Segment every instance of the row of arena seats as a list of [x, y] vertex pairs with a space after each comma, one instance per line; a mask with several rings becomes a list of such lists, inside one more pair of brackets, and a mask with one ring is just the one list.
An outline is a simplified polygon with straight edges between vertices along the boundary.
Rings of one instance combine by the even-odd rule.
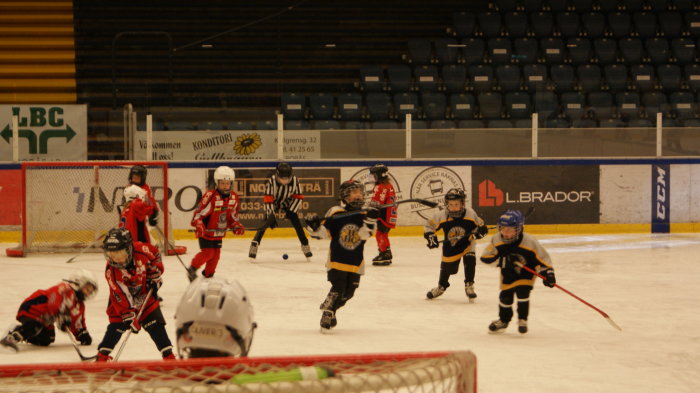
[[[604, 13], [598, 12], [579, 13], [571, 12], [535, 12], [531, 13], [511, 12], [507, 13], [491, 12], [472, 13], [468, 12], [458, 12], [453, 15], [453, 27], [448, 28], [448, 35], [455, 37], [509, 37], [513, 38], [524, 37], [574, 37], [579, 36], [592, 38], [607, 37], [621, 38], [632, 36], [644, 38], [658, 36], [673, 38], [683, 36], [697, 36], [700, 32], [700, 26], [696, 26], [700, 18], [700, 13], [694, 11], [685, 13], [675, 11], [649, 12], [644, 11], [635, 13], [619, 12]], [[421, 42], [416, 40], [416, 46]], [[423, 46], [416, 49], [426, 48]]]
[[603, 66], [595, 64], [584, 64], [576, 66], [565, 64], [548, 66], [541, 64], [528, 64], [523, 66], [476, 64], [468, 66], [452, 64], [439, 68], [435, 66], [418, 66], [412, 69], [405, 65], [391, 65], [386, 70], [380, 66], [361, 67], [359, 87], [365, 92], [428, 92], [443, 91], [449, 93], [495, 91], [507, 92], [523, 90], [532, 92], [544, 90], [553, 90], [559, 92], [608, 90], [612, 92], [627, 91], [647, 91], [660, 90], [666, 92], [681, 90], [700, 91], [700, 64], [689, 64], [682, 66], [675, 64], [661, 64], [656, 66], [649, 64], [638, 64], [629, 66], [622, 64], [610, 64]]
[[471, 37], [462, 39], [458, 44], [455, 39], [445, 38], [434, 40], [436, 51], [420, 55], [415, 53], [410, 56], [423, 56], [430, 61], [414, 61], [409, 64], [416, 66], [428, 66], [458, 64], [491, 64], [495, 65], [510, 64], [517, 64], [521, 65], [537, 63], [556, 64], [570, 63], [576, 65], [589, 63], [604, 65], [618, 63], [632, 64], [647, 63], [675, 63], [683, 65], [696, 62], [699, 56], [700, 38], [678, 37], [670, 39], [663, 37], [640, 38], [628, 37], [618, 39], [605, 37], [591, 39], [582, 37], [562, 38], [558, 37], [534, 38], [527, 37], [512, 39], [502, 37], [486, 39]]
[[543, 117], [566, 117], [574, 119], [586, 116], [601, 119], [624, 117], [635, 118], [654, 118], [657, 112], [663, 113], [664, 117], [678, 119], [692, 119], [700, 116], [700, 96], [686, 91], [676, 91], [667, 95], [661, 92], [620, 92], [615, 94], [605, 91], [596, 91], [585, 94], [580, 92], [568, 92], [560, 94], [550, 91], [542, 91], [531, 94], [526, 92], [512, 92], [504, 94], [496, 92], [484, 92], [474, 95], [470, 93], [398, 93], [394, 95], [379, 92], [369, 93], [364, 97], [358, 93], [348, 93], [337, 96], [319, 92], [308, 97], [300, 94], [288, 93], [282, 96], [284, 119], [295, 120], [343, 120], [347, 121], [372, 120], [400, 120], [410, 113], [414, 119], [440, 120], [447, 119], [469, 120], [474, 119], [506, 119], [529, 118], [533, 112], [538, 112]]
[[[306, 130], [313, 129], [317, 130], [370, 129], [406, 129], [405, 122], [389, 120], [377, 121], [348, 121], [344, 122], [335, 120], [315, 120], [311, 121], [301, 120], [286, 120], [284, 129], [291, 130]], [[418, 130], [429, 129], [464, 129], [487, 128], [532, 128], [532, 121], [528, 119], [509, 120], [505, 119], [489, 120], [474, 120], [436, 120], [432, 121], [412, 120], [411, 125], [412, 129]], [[543, 128], [608, 128], [631, 127], [655, 127], [655, 122], [649, 119], [629, 119], [611, 118], [602, 120], [586, 117], [572, 121], [565, 118], [552, 118], [543, 120], [539, 126]], [[700, 127], [700, 119], [689, 119], [681, 121], [670, 119], [664, 119], [663, 127]]]
[[[154, 131], [174, 130], [181, 131], [204, 130], [277, 130], [277, 122], [273, 120], [259, 121], [215, 121], [195, 122], [184, 120], [166, 120], [154, 117], [152, 127]], [[140, 119], [137, 125], [137, 129], [142, 131], [146, 130], [146, 120]]]
[[687, 12], [699, 9], [697, 1], [693, 0], [494, 0], [489, 3], [489, 8], [498, 11], [504, 12], [523, 11], [527, 12], [546, 11], [558, 12], [569, 11], [587, 12], [594, 11], [601, 11], [605, 12], [622, 11], [634, 12], [643, 11], [655, 11], [676, 10], [682, 12]]

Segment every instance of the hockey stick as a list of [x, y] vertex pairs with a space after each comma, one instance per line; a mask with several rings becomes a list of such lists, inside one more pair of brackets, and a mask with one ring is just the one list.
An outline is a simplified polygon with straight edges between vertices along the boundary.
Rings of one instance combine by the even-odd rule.
[[[134, 321], [138, 321], [143, 313], [154, 289], [150, 288], [148, 292], [139, 311], [135, 317]], [[132, 332], [132, 328], [129, 328], [123, 341], [113, 360], [113, 361], [117, 361], [121, 354]]]
[[96, 359], [98, 355], [91, 356], [87, 356], [83, 355], [79, 348], [79, 345], [73, 336], [71, 332], [66, 332], [72, 344], [81, 360], [82, 361], [92, 361]]
[[[611, 326], [620, 331], [622, 331], [621, 327], [612, 320], [608, 314], [577, 296], [571, 292], [566, 289], [555, 283], [554, 282], [553, 286], [559, 289], [595, 310], [607, 320]], [[546, 278], [531, 268], [519, 262], [515, 263], [520, 267], [546, 281]]]
[[[157, 230], [164, 241], [171, 249], [175, 250], [175, 249], [174, 245], [172, 245], [164, 234], [164, 232], [157, 226], [155, 226], [156, 230]], [[175, 255], [185, 270], [189, 269], [188, 268], [182, 260], [177, 252], [174, 252]]]
[[87, 251], [89, 249], [93, 247], [106, 236], [106, 233], [100, 236], [96, 239], [90, 244], [86, 246], [78, 253], [72, 257], [67, 260], [66, 263], [72, 263], [77, 258]]
[[381, 209], [394, 206], [405, 203], [416, 203], [433, 208], [438, 206], [438, 203], [424, 199], [416, 198], [411, 199], [406, 199], [387, 204], [385, 204], [367, 208], [364, 208], [347, 212], [335, 214], [329, 217], [324, 218], [327, 220], [332, 219], [337, 219], [349, 216], [360, 214], [367, 211], [371, 209]]

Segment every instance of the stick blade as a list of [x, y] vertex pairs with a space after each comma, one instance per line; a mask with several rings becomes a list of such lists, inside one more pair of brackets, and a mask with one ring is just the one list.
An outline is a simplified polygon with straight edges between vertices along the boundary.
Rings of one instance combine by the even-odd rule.
[[616, 323], [608, 316], [605, 317], [605, 318], [611, 326], [612, 326], [616, 329], [620, 331], [622, 331], [621, 327]]

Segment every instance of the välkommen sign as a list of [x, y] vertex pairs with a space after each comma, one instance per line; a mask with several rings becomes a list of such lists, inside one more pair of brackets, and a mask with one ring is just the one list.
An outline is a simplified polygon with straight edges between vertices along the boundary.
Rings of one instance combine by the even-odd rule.
[[51, 105], [37, 104], [35, 105], [0, 105], [0, 161], [9, 161], [13, 160], [12, 121], [13, 114], [18, 116], [19, 150], [19, 160], [24, 161], [78, 161], [87, 159], [87, 105]]

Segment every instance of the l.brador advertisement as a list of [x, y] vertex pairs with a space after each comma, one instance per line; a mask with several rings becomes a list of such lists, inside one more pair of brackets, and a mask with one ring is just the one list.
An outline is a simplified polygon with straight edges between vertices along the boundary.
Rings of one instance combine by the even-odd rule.
[[533, 224], [571, 224], [600, 223], [600, 177], [598, 165], [562, 165], [560, 166], [485, 166], [472, 168], [472, 191], [477, 197], [472, 205], [487, 223], [495, 223], [500, 215], [507, 209], [517, 209], [525, 212], [531, 207], [535, 208], [526, 222]]

